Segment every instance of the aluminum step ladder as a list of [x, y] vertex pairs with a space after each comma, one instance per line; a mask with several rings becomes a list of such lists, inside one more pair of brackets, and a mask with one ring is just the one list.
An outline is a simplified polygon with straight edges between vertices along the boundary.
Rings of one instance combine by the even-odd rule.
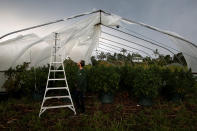
[[[61, 50], [61, 43], [58, 43], [57, 40], [58, 33], [55, 33], [55, 46], [52, 48], [51, 53], [51, 57], [49, 70], [48, 77], [46, 85], [46, 87], [40, 111], [39, 116], [40, 117], [42, 113], [43, 113], [48, 109], [63, 108], [67, 108], [71, 109], [74, 113], [75, 116], [76, 114], [76, 112], [72, 99], [69, 89], [68, 85], [64, 68], [62, 56], [61, 54], [57, 54], [57, 49]], [[68, 105], [68, 103], [63, 105], [47, 106], [44, 105], [47, 100], [51, 100], [49, 99], [66, 99], [70, 101]], [[49, 96], [47, 96], [47, 92], [50, 90], [59, 90], [66, 91], [67, 93], [67, 95]], [[52, 87], [49, 87], [49, 82], [52, 81], [55, 83], [55, 81], [65, 81], [65, 85], [61, 87], [56, 86]], [[63, 73], [64, 78], [56, 78], [56, 76], [55, 76], [57, 72], [59, 72]], [[54, 74], [54, 76], [53, 78], [49, 77], [53, 74]], [[57, 69], [61, 67], [63, 69]], [[59, 61], [58, 59], [59, 56]], [[52, 68], [53, 66], [53, 70]]]

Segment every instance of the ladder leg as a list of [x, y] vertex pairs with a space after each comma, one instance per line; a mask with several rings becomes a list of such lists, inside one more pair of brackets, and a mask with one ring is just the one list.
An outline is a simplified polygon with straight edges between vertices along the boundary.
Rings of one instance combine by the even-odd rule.
[[44, 111], [47, 109], [41, 109], [39, 114], [39, 118], [43, 112], [44, 114]]
[[42, 109], [45, 101], [46, 91], [47, 93], [48, 82], [50, 81], [48, 81], [50, 76], [51, 64], [50, 62], [50, 64], [48, 76], [47, 82], [44, 95], [43, 98], [40, 110], [39, 116], [40, 118], [40, 116], [45, 110]]

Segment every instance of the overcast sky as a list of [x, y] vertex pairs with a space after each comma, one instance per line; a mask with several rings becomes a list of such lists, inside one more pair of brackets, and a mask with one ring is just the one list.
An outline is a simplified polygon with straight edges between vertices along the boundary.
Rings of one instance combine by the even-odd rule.
[[57, 19], [59, 19], [74, 15], [76, 14], [94, 10], [95, 9], [101, 9], [126, 18], [131, 19], [148, 24], [155, 26], [159, 28], [176, 32], [191, 41], [197, 44], [197, 25], [196, 27], [197, 19], [197, 0], [0, 0], [0, 36], [11, 31], [23, 28]]

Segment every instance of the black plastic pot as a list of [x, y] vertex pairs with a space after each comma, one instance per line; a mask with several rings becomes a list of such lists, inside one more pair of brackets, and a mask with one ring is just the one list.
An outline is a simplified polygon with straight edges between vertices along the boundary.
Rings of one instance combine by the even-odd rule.
[[175, 102], [181, 102], [183, 99], [184, 95], [183, 95], [176, 93], [174, 94], [173, 94], [170, 100], [170, 101]]
[[0, 101], [3, 101], [8, 99], [8, 97], [9, 97], [7, 92], [0, 92]]
[[114, 99], [114, 95], [111, 93], [102, 93], [100, 97], [101, 102], [104, 104], [108, 104], [113, 103]]
[[152, 106], [153, 104], [153, 102], [151, 98], [145, 97], [141, 97], [139, 100], [139, 105], [146, 106]]

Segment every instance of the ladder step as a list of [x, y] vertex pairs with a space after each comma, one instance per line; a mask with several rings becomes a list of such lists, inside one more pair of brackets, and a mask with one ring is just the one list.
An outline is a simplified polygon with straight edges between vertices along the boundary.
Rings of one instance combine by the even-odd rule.
[[44, 110], [49, 109], [60, 108], [73, 107], [73, 105], [62, 105], [58, 106], [54, 106], [42, 107], [42, 109], [46, 109]]
[[56, 81], [65, 80], [65, 78], [61, 78], [57, 79], [47, 79], [50, 81]]
[[56, 98], [56, 99], [65, 98], [71, 98], [71, 96], [52, 96], [50, 97], [45, 97], [44, 99], [46, 100]]
[[65, 70], [50, 70], [50, 72], [63, 72]]
[[58, 89], [56, 90], [61, 89], [68, 89], [68, 87], [48, 87], [47, 90], [55, 90]]

